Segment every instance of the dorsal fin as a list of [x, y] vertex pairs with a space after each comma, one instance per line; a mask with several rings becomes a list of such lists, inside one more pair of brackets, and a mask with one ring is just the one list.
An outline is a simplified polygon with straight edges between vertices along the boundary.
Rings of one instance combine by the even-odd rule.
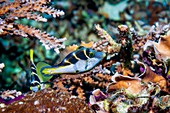
[[31, 69], [31, 84], [35, 81], [36, 81], [40, 83], [41, 82], [36, 72], [36, 67], [33, 60], [33, 51], [34, 50], [30, 49], [30, 61], [31, 67], [30, 65]]
[[80, 46], [76, 49], [79, 50], [77, 49], [82, 49], [86, 47], [83, 46]]

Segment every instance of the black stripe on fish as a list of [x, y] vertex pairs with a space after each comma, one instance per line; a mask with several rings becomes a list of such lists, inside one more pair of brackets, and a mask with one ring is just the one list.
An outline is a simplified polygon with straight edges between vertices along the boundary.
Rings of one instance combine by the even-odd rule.
[[64, 66], [72, 64], [74, 64], [78, 61], [74, 55], [73, 56], [73, 52], [71, 53], [64, 58], [63, 61], [57, 66]]
[[32, 72], [36, 74], [36, 67], [33, 61], [30, 62], [31, 66], [30, 64], [31, 69], [31, 73]]
[[91, 57], [89, 57], [90, 49], [88, 48], [81, 47], [81, 48], [67, 55], [64, 59], [59, 65], [60, 66], [64, 66], [72, 64], [75, 64], [77, 61], [82, 60], [86, 60]]
[[86, 51], [86, 55], [89, 57], [87, 58], [91, 58], [90, 55], [91, 51], [90, 48], [87, 48]]
[[91, 58], [89, 56], [89, 51], [90, 53], [89, 49], [84, 49], [84, 52], [83, 50], [85, 57], [86, 55], [87, 59]]
[[72, 53], [69, 55], [67, 60], [73, 64], [74, 64], [78, 61], [73, 54], [75, 52]]
[[58, 65], [65, 66], [72, 64], [71, 62], [70, 62], [66, 59], [65, 59]]
[[82, 60], [76, 56], [76, 55], [74, 51], [72, 55], [78, 60]]
[[87, 60], [89, 57], [85, 54], [89, 52], [85, 52], [89, 50], [90, 49], [83, 49], [75, 53], [76, 56], [82, 60]]
[[37, 74], [33, 72], [30, 74], [32, 74], [31, 77], [31, 85], [32, 83], [32, 82], [37, 81], [40, 83], [41, 82]]
[[31, 86], [36, 84], [33, 83], [38, 82], [40, 83], [41, 82], [36, 72], [36, 67], [33, 61], [29, 62], [31, 63]]
[[31, 68], [31, 72], [37, 73], [36, 72], [36, 68], [32, 67]]
[[33, 81], [31, 84], [32, 87], [40, 85], [40, 82], [36, 81]]

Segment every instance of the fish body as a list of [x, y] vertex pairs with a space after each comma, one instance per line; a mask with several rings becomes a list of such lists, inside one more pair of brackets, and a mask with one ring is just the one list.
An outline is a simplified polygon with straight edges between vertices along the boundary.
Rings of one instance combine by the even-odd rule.
[[78, 49], [72, 52], [65, 57], [62, 61], [62, 62], [57, 65], [53, 66], [50, 66], [50, 65], [43, 62], [39, 62], [35, 67], [35, 65], [33, 61], [33, 50], [30, 50], [31, 68], [32, 73], [31, 74], [31, 84], [30, 89], [34, 91], [42, 90], [43, 89], [49, 87], [49, 84], [46, 83], [54, 76], [52, 75], [61, 74], [67, 74], [65, 73], [71, 74], [82, 73], [90, 70], [94, 68], [106, 55], [104, 52], [99, 52], [92, 49], [91, 48], [79, 47]]
[[58, 74], [62, 74], [67, 73], [71, 74], [71, 73], [75, 74], [73, 73], [81, 73], [86, 72], [90, 70], [96, 66], [106, 55], [104, 52], [99, 52], [92, 49], [90, 48], [80, 47], [75, 51], [74, 51], [66, 56], [61, 63], [55, 66], [46, 66], [42, 68], [40, 72], [41, 72], [42, 75], [47, 76]]

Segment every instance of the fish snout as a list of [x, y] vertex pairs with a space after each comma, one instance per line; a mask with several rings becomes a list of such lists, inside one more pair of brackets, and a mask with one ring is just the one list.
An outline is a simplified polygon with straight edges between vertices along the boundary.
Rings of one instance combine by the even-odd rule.
[[106, 58], [106, 53], [102, 52], [97, 52], [95, 55], [96, 58], [103, 59], [105, 56]]

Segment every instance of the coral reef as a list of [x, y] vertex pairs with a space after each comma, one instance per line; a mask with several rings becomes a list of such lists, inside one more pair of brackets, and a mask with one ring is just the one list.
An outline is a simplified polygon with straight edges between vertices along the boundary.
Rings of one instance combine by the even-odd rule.
[[62, 92], [57, 93], [55, 90], [50, 89], [47, 89], [40, 91], [36, 93], [32, 92], [26, 94], [24, 98], [11, 104], [5, 108], [1, 108], [1, 112], [5, 112], [4, 113], [8, 112], [12, 113], [23, 112], [33, 112], [40, 113], [44, 112], [51, 113], [57, 112], [58, 113], [86, 113], [94, 113], [94, 111], [88, 107], [88, 105], [82, 100], [74, 96], [72, 96], [68, 93]]
[[[0, 93], [0, 112], [64, 112], [101, 113], [128, 113], [143, 112], [156, 113], [161, 112], [170, 113], [170, 63], [169, 59], [170, 55], [169, 51], [170, 49], [170, 26], [169, 22], [170, 18], [169, 10], [170, 6], [169, 2], [151, 1], [132, 1], [128, 0], [119, 2], [118, 0], [112, 1], [111, 0], [105, 1], [101, 0], [97, 1], [93, 0], [91, 2], [85, 1], [54, 1], [50, 3], [50, 0], [17, 0], [10, 2], [7, 0], [0, 0], [0, 36], [4, 36], [0, 38], [1, 56], [0, 62], [4, 62], [5, 66], [2, 72], [4, 65], [0, 63], [0, 69], [2, 76], [0, 76], [0, 87], [2, 90]], [[30, 60], [28, 56], [28, 52], [30, 48], [34, 48], [35, 54], [35, 64], [40, 61], [44, 61], [55, 66], [61, 62], [68, 54], [78, 49], [80, 45], [98, 51], [103, 52], [106, 56], [101, 62], [90, 70], [84, 73], [72, 73], [52, 75], [51, 79], [40, 84], [47, 84], [51, 88], [35, 92], [30, 92]], [[68, 14], [64, 17], [61, 17], [62, 21], [58, 17], [65, 13], [61, 10], [56, 10], [50, 7], [48, 9], [48, 4], [64, 10]], [[20, 38], [16, 36], [23, 36], [33, 40], [31, 41]], [[46, 49], [38, 45], [38, 41], [42, 43]], [[69, 54], [78, 60], [80, 59], [74, 54]], [[64, 38], [58, 39], [53, 36], [60, 37], [70, 37], [66, 39]], [[17, 93], [15, 88], [23, 93]], [[24, 24], [26, 24], [34, 27], [29, 27]], [[39, 16], [39, 12], [44, 14]], [[34, 37], [40, 40], [34, 40]], [[45, 30], [50, 34], [42, 31]], [[55, 52], [50, 49], [54, 48]]]

